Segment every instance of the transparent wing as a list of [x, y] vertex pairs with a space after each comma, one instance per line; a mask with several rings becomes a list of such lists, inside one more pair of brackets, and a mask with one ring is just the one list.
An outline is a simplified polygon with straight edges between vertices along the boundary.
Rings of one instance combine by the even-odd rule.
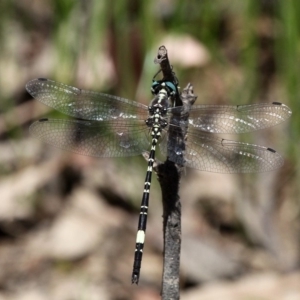
[[[258, 130], [279, 124], [291, 116], [291, 111], [289, 107], [278, 102], [271, 103], [264, 103], [248, 105], [229, 106], [215, 105], [203, 105], [193, 106], [189, 115], [189, 125], [202, 131], [214, 133], [243, 133]], [[174, 108], [170, 108], [169, 111], [178, 114], [181, 108], [176, 107]]]
[[30, 132], [36, 137], [47, 143], [62, 149], [68, 150], [79, 154], [98, 157], [121, 157], [139, 155], [145, 150], [149, 149], [150, 142], [149, 138], [148, 129], [143, 121], [129, 120], [105, 121], [101, 122], [93, 121], [69, 120], [54, 119], [42, 119], [30, 125]]
[[148, 112], [148, 107], [142, 104], [123, 98], [101, 93], [84, 90], [46, 79], [40, 78], [31, 81], [26, 84], [27, 91], [35, 98], [47, 105], [67, 115], [78, 118], [88, 120], [96, 120], [101, 121], [117, 119], [146, 119]]
[[[246, 173], [270, 171], [279, 168], [283, 163], [283, 158], [273, 149], [257, 145], [222, 139], [212, 134], [193, 129], [189, 129], [188, 134], [188, 138], [184, 148], [172, 147], [168, 152], [170, 160], [178, 164], [205, 171], [220, 173]], [[165, 154], [167, 150], [166, 141], [162, 141], [161, 151]], [[182, 157], [184, 153], [184, 162]]]

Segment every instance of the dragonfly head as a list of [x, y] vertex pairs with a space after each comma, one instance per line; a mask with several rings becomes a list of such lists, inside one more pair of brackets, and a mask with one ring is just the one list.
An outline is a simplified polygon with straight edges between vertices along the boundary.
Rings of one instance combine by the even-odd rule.
[[177, 84], [175, 84], [170, 81], [158, 80], [160, 81], [153, 80], [152, 87], [151, 85], [151, 90], [152, 94], [156, 95], [163, 89], [167, 90], [168, 96], [172, 96], [178, 93], [178, 89]]

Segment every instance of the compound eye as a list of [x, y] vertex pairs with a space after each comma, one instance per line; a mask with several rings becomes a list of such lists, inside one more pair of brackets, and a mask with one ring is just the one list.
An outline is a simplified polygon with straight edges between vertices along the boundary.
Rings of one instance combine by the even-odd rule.
[[153, 94], [157, 94], [158, 92], [158, 91], [160, 84], [158, 81], [153, 81], [152, 85], [151, 90]]

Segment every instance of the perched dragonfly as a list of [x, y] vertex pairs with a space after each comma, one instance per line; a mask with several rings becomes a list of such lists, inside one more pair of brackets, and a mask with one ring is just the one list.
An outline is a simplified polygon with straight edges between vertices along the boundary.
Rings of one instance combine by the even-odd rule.
[[[154, 81], [152, 87], [154, 97], [148, 106], [121, 97], [85, 90], [42, 78], [38, 78], [26, 83], [26, 89], [31, 95], [43, 103], [75, 119], [51, 119], [45, 118], [33, 123], [30, 127], [31, 133], [45, 142], [55, 146], [81, 154], [98, 157], [122, 157], [139, 155], [146, 150], [150, 150], [143, 194], [141, 204], [132, 277], [132, 283], [138, 283], [139, 279], [145, 236], [151, 178], [156, 149], [158, 142], [162, 153], [168, 153], [168, 158], [175, 163], [200, 170], [221, 173], [241, 173], [267, 171], [273, 170], [283, 165], [283, 158], [273, 149], [256, 145], [223, 139], [215, 135], [221, 133], [243, 133], [263, 129], [277, 124], [287, 119], [291, 114], [291, 110], [285, 105], [279, 102], [232, 106], [224, 105], [196, 105], [191, 108], [187, 121], [182, 121], [179, 113], [181, 106], [174, 107], [170, 106], [170, 98], [178, 92], [177, 83], [162, 81]], [[176, 138], [172, 143], [168, 143], [168, 133], [171, 128], [173, 133], [180, 130], [181, 125], [187, 127], [187, 139], [184, 150], [176, 147]], [[171, 150], [169, 145], [173, 145]]]

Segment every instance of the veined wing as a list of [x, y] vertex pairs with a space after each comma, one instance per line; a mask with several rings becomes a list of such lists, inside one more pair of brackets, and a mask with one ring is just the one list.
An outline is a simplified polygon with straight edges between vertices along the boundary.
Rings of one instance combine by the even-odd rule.
[[[265, 103], [246, 105], [231, 106], [223, 105], [203, 105], [193, 106], [189, 114], [189, 126], [206, 132], [217, 133], [243, 133], [258, 130], [279, 124], [291, 116], [291, 111], [289, 107], [279, 102], [275, 102], [271, 103]], [[168, 109], [171, 112], [179, 113], [181, 108], [176, 107]]]
[[72, 120], [51, 119], [42, 119], [30, 125], [30, 132], [36, 137], [47, 143], [62, 149], [68, 150], [83, 155], [99, 157], [122, 157], [139, 155], [145, 150], [149, 149], [150, 144], [149, 135], [149, 130], [143, 121], [133, 120], [118, 120], [98, 122], [96, 121]]
[[123, 98], [111, 95], [90, 91], [84, 90], [47, 79], [39, 78], [31, 81], [26, 84], [27, 91], [35, 98], [47, 105], [67, 115], [77, 118], [88, 120], [101, 121], [119, 119], [128, 119], [145, 120], [148, 114], [148, 106]]
[[[168, 154], [170, 160], [176, 163], [200, 170], [219, 173], [246, 173], [270, 171], [279, 168], [283, 163], [283, 158], [273, 149], [257, 145], [228, 140], [217, 137], [213, 134], [199, 131], [195, 129], [189, 129], [188, 136], [184, 149], [177, 147], [170, 147]], [[162, 152], [167, 152], [166, 141], [162, 141], [164, 145], [161, 148]]]

